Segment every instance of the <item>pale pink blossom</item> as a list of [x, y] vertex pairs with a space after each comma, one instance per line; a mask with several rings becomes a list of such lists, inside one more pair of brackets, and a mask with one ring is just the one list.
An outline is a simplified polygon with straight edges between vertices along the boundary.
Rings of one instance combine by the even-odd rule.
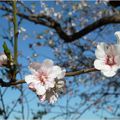
[[60, 79], [64, 78], [65, 74], [65, 70], [62, 70], [59, 66], [55, 65], [54, 65], [52, 60], [47, 59], [42, 63], [34, 63], [30, 64], [30, 66], [29, 67], [32, 73], [32, 74], [25, 76], [25, 80], [27, 83], [28, 85], [29, 83], [29, 88], [33, 90], [34, 91], [36, 91], [37, 95], [41, 96], [45, 95], [46, 91], [47, 90], [48, 90], [54, 87], [55, 85], [55, 79], [58, 78], [56, 79]]
[[3, 53], [1, 53], [0, 56], [0, 66], [2, 66], [6, 64], [7, 62], [7, 56]]
[[110, 77], [114, 76], [117, 72], [117, 71], [120, 67], [120, 45], [118, 44], [112, 45], [108, 45], [104, 43], [99, 43], [97, 46], [97, 50], [96, 48], [95, 54], [97, 59], [94, 61], [94, 65], [96, 69], [101, 70], [101, 71], [106, 77]]

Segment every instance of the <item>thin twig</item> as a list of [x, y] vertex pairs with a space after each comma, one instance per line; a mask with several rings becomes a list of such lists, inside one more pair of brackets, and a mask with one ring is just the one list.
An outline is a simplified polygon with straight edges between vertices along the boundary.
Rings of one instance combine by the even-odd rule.
[[[71, 72], [67, 72], [65, 76], [68, 77], [74, 76], [87, 73], [92, 72], [99, 71], [97, 69], [93, 68], [87, 68], [89, 69], [84, 69], [77, 71]], [[8, 87], [16, 85], [25, 83], [25, 80], [19, 80], [15, 82], [10, 82], [8, 83], [1, 80], [0, 82], [0, 86], [4, 87]]]
[[0, 99], [3, 109], [3, 115], [4, 119], [7, 119], [7, 115], [5, 105], [3, 98], [3, 95], [0, 88]]

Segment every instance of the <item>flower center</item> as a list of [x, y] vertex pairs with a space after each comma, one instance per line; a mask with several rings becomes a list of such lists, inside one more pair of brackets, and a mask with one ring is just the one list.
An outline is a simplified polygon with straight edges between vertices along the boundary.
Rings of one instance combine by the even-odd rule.
[[106, 62], [105, 63], [110, 66], [112, 66], [116, 64], [114, 57], [114, 56], [107, 55], [106, 60]]
[[46, 80], [47, 80], [48, 76], [45, 72], [39, 72], [37, 76], [39, 80], [42, 84], [45, 84]]

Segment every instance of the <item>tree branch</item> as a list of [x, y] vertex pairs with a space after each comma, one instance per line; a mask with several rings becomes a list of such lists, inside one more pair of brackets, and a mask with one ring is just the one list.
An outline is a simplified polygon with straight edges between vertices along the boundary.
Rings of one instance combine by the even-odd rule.
[[[92, 72], [99, 71], [97, 69], [93, 68], [87, 68], [89, 69], [85, 69], [77, 71], [71, 72], [67, 72], [65, 76], [67, 77], [74, 76], [87, 73]], [[0, 81], [0, 86], [4, 87], [8, 87], [16, 85], [25, 83], [25, 80], [21, 80], [14, 82], [4, 82], [1, 78]]]
[[[17, 14], [18, 16], [30, 21], [36, 23], [34, 24], [39, 24], [43, 25], [47, 27], [49, 27], [55, 30], [58, 34], [60, 38], [64, 40], [64, 42], [72, 42], [78, 39], [91, 32], [105, 25], [112, 24], [116, 24], [120, 23], [120, 14], [116, 14], [111, 16], [104, 17], [98, 20], [87, 26], [78, 32], [74, 33], [71, 35], [66, 34], [59, 23], [51, 17], [49, 16], [47, 16], [43, 14], [33, 14], [27, 15], [23, 13], [21, 13], [17, 11]], [[4, 6], [0, 6], [0, 9], [4, 11], [12, 12], [12, 9], [8, 8]]]
[[67, 77], [74, 76], [87, 73], [91, 72], [100, 71], [94, 68], [86, 68], [88, 69], [78, 70], [80, 71], [67, 72], [65, 76]]

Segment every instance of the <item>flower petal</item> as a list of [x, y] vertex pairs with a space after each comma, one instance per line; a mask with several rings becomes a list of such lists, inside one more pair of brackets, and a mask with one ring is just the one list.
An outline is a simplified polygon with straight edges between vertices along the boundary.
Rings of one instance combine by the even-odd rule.
[[115, 44], [114, 46], [115, 52], [116, 57], [118, 54], [120, 57], [120, 44]]
[[7, 57], [4, 53], [0, 53], [0, 66], [2, 66], [6, 64], [7, 64]]
[[53, 88], [55, 85], [55, 81], [53, 80], [51, 81], [46, 81], [45, 86], [46, 89]]
[[66, 70], [64, 69], [58, 74], [57, 78], [60, 79], [64, 78], [65, 76]]
[[45, 87], [39, 84], [35, 86], [36, 90], [36, 93], [39, 95], [44, 95], [46, 91]]
[[54, 63], [53, 62], [52, 60], [48, 59], [44, 60], [44, 62], [42, 64], [42, 66], [47, 67], [45, 68], [49, 68], [52, 67]]
[[105, 52], [97, 49], [95, 52], [95, 55], [97, 59], [103, 59], [105, 56]]
[[115, 71], [116, 72], [120, 67], [120, 66], [116, 65], [114, 65], [111, 67], [111, 71]]
[[100, 71], [102, 72], [104, 76], [108, 77], [112, 77], [117, 73], [114, 71], [110, 71], [112, 70], [107, 71], [105, 70]]
[[34, 62], [30, 64], [29, 67], [30, 71], [33, 73], [34, 73], [40, 69], [41, 68], [41, 64], [37, 62]]
[[44, 102], [46, 98], [46, 95], [38, 95], [39, 98], [41, 102]]
[[120, 56], [116, 55], [118, 56], [115, 56], [114, 60], [116, 64], [116, 65], [120, 67]]
[[0, 56], [0, 61], [4, 61], [2, 62], [7, 61], [7, 56], [3, 53], [1, 53]]
[[35, 84], [34, 83], [30, 83], [28, 87], [32, 90], [35, 91], [36, 91], [35, 86]]
[[103, 69], [103, 68], [105, 65], [104, 61], [96, 59], [94, 62], [94, 67], [99, 70]]
[[44, 60], [45, 61], [41, 64], [41, 68], [38, 70], [44, 72], [48, 74], [49, 74], [49, 73], [51, 70], [53, 66], [54, 65], [52, 60], [48, 59]]
[[105, 56], [105, 50], [104, 50], [106, 46], [107, 45], [103, 43], [99, 43], [97, 46], [97, 48], [95, 52], [96, 57], [99, 59], [106, 57]]
[[37, 80], [36, 80], [34, 75], [26, 75], [25, 77], [25, 81], [28, 85], [29, 84], [33, 82], [37, 82]]
[[52, 70], [49, 76], [49, 77], [53, 78], [57, 78], [60, 79], [64, 77], [65, 75], [66, 70], [64, 68], [63, 71], [60, 67], [56, 65], [57, 66], [53, 66]]

